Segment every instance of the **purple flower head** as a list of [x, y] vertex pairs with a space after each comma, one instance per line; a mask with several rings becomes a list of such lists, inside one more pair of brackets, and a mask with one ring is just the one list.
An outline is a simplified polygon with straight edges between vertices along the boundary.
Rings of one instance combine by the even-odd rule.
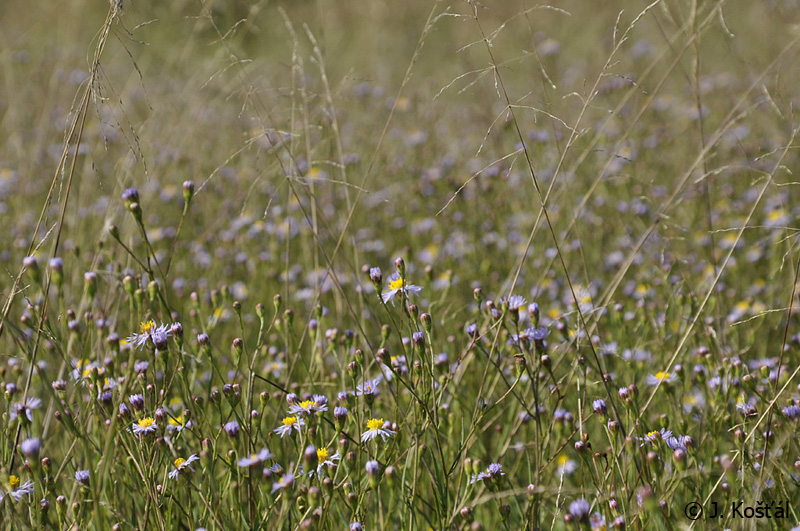
[[134, 203], [139, 203], [139, 195], [138, 191], [134, 186], [125, 190], [122, 194], [122, 198], [125, 202]]
[[593, 401], [592, 405], [595, 413], [602, 415], [607, 415], [607, 408], [606, 404], [603, 399], [598, 399]]
[[235, 420], [229, 422], [224, 425], [224, 429], [228, 436], [232, 438], [238, 437], [240, 428], [238, 422]]
[[588, 518], [591, 507], [588, 501], [584, 499], [579, 499], [574, 501], [570, 504], [569, 511], [573, 518], [579, 522], [584, 521]]
[[380, 471], [380, 466], [378, 461], [373, 460], [366, 462], [366, 471], [368, 475], [373, 476], [377, 475]]
[[519, 311], [520, 308], [527, 303], [523, 296], [517, 295], [512, 295], [508, 300], [509, 311]]
[[789, 420], [797, 420], [800, 416], [800, 406], [794, 404], [783, 408], [784, 413]]
[[90, 479], [90, 474], [89, 470], [78, 470], [75, 474], [75, 478], [81, 485], [88, 486]]
[[20, 444], [20, 448], [24, 456], [29, 457], [37, 457], [39, 454], [41, 446], [40, 440], [37, 438], [32, 438], [24, 441]]

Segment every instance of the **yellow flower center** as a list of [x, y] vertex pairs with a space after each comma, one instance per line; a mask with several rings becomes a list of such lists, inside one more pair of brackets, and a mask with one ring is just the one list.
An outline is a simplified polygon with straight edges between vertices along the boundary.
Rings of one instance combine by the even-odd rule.
[[325, 462], [328, 458], [328, 452], [326, 448], [319, 448], [318, 450], [317, 448], [317, 453], [318, 461], [321, 462]]
[[304, 409], [308, 409], [314, 406], [315, 406], [316, 402], [312, 400], [305, 400], [307, 401], [303, 401], [298, 404], [299, 406], [300, 407]]
[[399, 277], [389, 282], [388, 287], [390, 291], [398, 290], [404, 287], [404, 283], [402, 278], [400, 277]]
[[152, 417], [147, 417], [138, 421], [137, 425], [141, 428], [147, 428], [153, 425], [155, 421]]
[[380, 429], [383, 425], [385, 421], [381, 418], [382, 419], [376, 419], [374, 418], [367, 421], [367, 429], [371, 431]]
[[562, 455], [558, 457], [557, 462], [558, 466], [562, 466], [563, 467], [567, 463], [569, 459], [568, 456], [564, 455]]
[[141, 334], [145, 334], [152, 333], [156, 326], [154, 320], [149, 320], [151, 321], [141, 322], [140, 327], [140, 332]]
[[660, 432], [658, 431], [652, 431], [647, 434], [648, 439], [649, 438], [652, 439], [659, 438], [660, 436]]
[[660, 372], [657, 372], [655, 376], [656, 376], [657, 379], [662, 380], [662, 381], [670, 378], [670, 374], [667, 372], [662, 372], [664, 371]]
[[283, 425], [287, 426], [291, 426], [295, 424], [297, 421], [297, 417], [291, 416], [293, 417], [285, 417], [282, 421]]
[[175, 458], [174, 464], [176, 468], [180, 469], [181, 465], [185, 462], [185, 459], [181, 458], [177, 458], [176, 460]]
[[12, 490], [17, 488], [20, 484], [20, 480], [17, 476], [11, 475], [9, 478], [9, 486], [10, 486]]
[[184, 423], [183, 422], [182, 416], [179, 416], [175, 417], [170, 417], [169, 420], [170, 425], [176, 426], [180, 426]]

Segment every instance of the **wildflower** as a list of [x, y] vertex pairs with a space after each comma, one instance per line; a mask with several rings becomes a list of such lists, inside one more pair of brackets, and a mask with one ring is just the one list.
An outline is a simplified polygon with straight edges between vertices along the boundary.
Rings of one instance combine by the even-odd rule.
[[249, 467], [256, 466], [262, 463], [268, 459], [270, 459], [275, 456], [266, 448], [264, 448], [257, 454], [252, 454], [248, 457], [241, 458], [237, 461], [238, 467]]
[[291, 488], [294, 484], [294, 475], [289, 473], [284, 473], [278, 482], [274, 482], [272, 488], [272, 494], [278, 490], [286, 490]]
[[156, 421], [151, 417], [146, 417], [134, 423], [133, 422], [132, 430], [135, 435], [147, 435], [155, 432], [158, 428]]
[[674, 451], [679, 449], [684, 451], [684, 452], [688, 451], [686, 446], [690, 446], [693, 442], [692, 438], [688, 436], [678, 436], [677, 438], [673, 436], [668, 437], [664, 438], [665, 443], [670, 449]]
[[607, 407], [603, 399], [599, 399], [594, 401], [592, 405], [595, 412], [596, 413], [600, 415], [605, 415], [607, 412]]
[[142, 410], [144, 406], [144, 399], [143, 395], [139, 394], [129, 395], [129, 401], [132, 407], [136, 410]]
[[577, 470], [577, 465], [574, 460], [569, 459], [566, 455], [562, 455], [557, 458], [557, 465], [556, 475], [559, 477], [570, 475]]
[[797, 420], [800, 416], [800, 406], [794, 404], [783, 408], [784, 413], [789, 420]]
[[79, 470], [75, 472], [75, 478], [77, 482], [84, 486], [89, 486], [90, 480], [90, 470]]
[[519, 295], [512, 295], [508, 300], [508, 306], [510, 311], [514, 312], [518, 312], [521, 307], [527, 303], [523, 296]]
[[369, 276], [371, 280], [376, 291], [380, 293], [382, 281], [382, 272], [380, 267], [372, 267], [369, 271]]
[[28, 397], [25, 401], [16, 404], [10, 408], [9, 415], [11, 420], [23, 415], [31, 422], [33, 421], [33, 417], [32, 410], [40, 408], [42, 404], [41, 399], [34, 397]]
[[363, 527], [361, 523], [359, 522], [354, 522], [350, 524], [350, 531], [363, 531]]
[[364, 381], [363, 383], [356, 385], [356, 396], [372, 395], [376, 397], [379, 395], [379, 391], [378, 386], [382, 378], [375, 378], [375, 379]]
[[361, 437], [362, 442], [371, 441], [380, 435], [384, 443], [387, 437], [392, 437], [395, 433], [394, 431], [384, 428], [384, 420], [373, 418], [367, 421], [367, 431], [364, 432]]
[[399, 292], [403, 293], [407, 298], [411, 294], [418, 295], [423, 288], [412, 284], [407, 284], [403, 278], [399, 274], [395, 272], [388, 278], [388, 290], [380, 295], [384, 304], [390, 300], [394, 305], [394, 297]]
[[175, 459], [173, 463], [175, 468], [169, 473], [169, 479], [177, 479], [180, 474], [184, 473], [187, 469], [192, 472], [194, 472], [194, 468], [190, 465], [195, 461], [199, 460], [198, 454], [193, 454], [186, 459], [180, 458]]
[[140, 332], [132, 335], [125, 341], [140, 350], [144, 347], [148, 340], [155, 346], [156, 350], [166, 348], [167, 344], [167, 338], [172, 336], [171, 326], [163, 324], [157, 326], [153, 320], [140, 323]]
[[564, 426], [569, 427], [572, 422], [573, 422], [574, 418], [570, 412], [563, 409], [556, 409], [553, 413], [553, 422], [560, 422], [564, 424]]
[[590, 525], [592, 529], [599, 531], [601, 530], [606, 531], [606, 525], [605, 527], [606, 522], [605, 517], [601, 514], [595, 511], [589, 518]]
[[659, 439], [666, 440], [673, 437], [673, 433], [669, 430], [665, 430], [663, 427], [660, 431], [652, 431], [648, 432], [645, 436], [638, 439], [644, 442], [639, 446], [643, 446], [648, 443], [655, 444]]
[[322, 395], [314, 395], [312, 400], [307, 400], [297, 403], [296, 403], [289, 408], [289, 413], [293, 415], [304, 413], [308, 415], [313, 413], [327, 411], [327, 398]]
[[655, 375], [649, 374], [646, 379], [647, 384], [653, 386], [658, 385], [661, 381], [665, 384], [671, 384], [678, 381], [677, 377], [673, 374], [667, 372], [659, 371]]
[[40, 440], [37, 438], [32, 438], [24, 441], [20, 444], [20, 448], [24, 456], [29, 457], [37, 457], [39, 454], [41, 446]]
[[239, 436], [240, 426], [236, 420], [232, 420], [224, 425], [224, 430], [228, 436], [233, 438]]
[[18, 502], [23, 496], [34, 492], [33, 484], [35, 483], [31, 480], [26, 481], [24, 484], [20, 485], [20, 479], [14, 475], [10, 475], [7, 485], [4, 485], [0, 490], [0, 500], [2, 500], [6, 494], [11, 495]]
[[483, 471], [476, 475], [473, 474], [470, 483], [473, 484], [478, 481], [482, 481], [486, 479], [496, 480], [505, 475], [505, 474], [502, 470], [502, 466], [498, 463], [492, 463]]
[[[322, 475], [324, 467], [335, 467], [337, 462], [341, 459], [340, 455], [338, 452], [330, 456], [327, 448], [322, 447], [317, 449], [316, 450], [318, 465], [316, 469], [316, 473], [318, 477]], [[314, 472], [313, 470], [309, 472], [309, 476], [313, 476]]]
[[170, 433], [176, 432], [179, 433], [185, 428], [192, 429], [192, 424], [191, 420], [184, 421], [182, 414], [174, 417], [172, 415], [168, 419], [168, 423], [166, 427], [167, 431]]
[[305, 422], [303, 419], [296, 416], [287, 416], [282, 421], [282, 425], [272, 431], [276, 433], [280, 434], [282, 439], [286, 434], [290, 434], [293, 429], [299, 433], [305, 426]]
[[579, 499], [572, 502], [569, 508], [569, 512], [575, 520], [579, 521], [583, 521], [588, 518], [591, 507], [588, 501], [584, 499]]

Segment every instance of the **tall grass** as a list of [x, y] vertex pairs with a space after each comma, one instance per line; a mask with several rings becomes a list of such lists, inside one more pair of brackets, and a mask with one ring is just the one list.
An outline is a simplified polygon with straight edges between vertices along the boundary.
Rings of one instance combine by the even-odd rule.
[[798, 276], [796, 164], [797, 40], [795, 2], [726, 3], [677, 0], [627, 3], [230, 1], [41, 5], [9, 0], [0, 5], [0, 251], [4, 274], [0, 287], [0, 382], [0, 520], [4, 529], [580, 529], [791, 528], [800, 523], [798, 331], [796, 315]]

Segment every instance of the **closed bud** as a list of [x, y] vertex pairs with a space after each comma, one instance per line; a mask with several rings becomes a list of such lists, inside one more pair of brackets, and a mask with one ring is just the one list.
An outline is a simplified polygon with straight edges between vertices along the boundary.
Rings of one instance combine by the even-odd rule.
[[183, 195], [186, 205], [190, 203], [195, 191], [195, 185], [192, 181], [188, 180], [183, 182]]
[[131, 203], [128, 207], [131, 213], [138, 224], [142, 225], [142, 210], [139, 203]]
[[84, 275], [84, 286], [85, 292], [90, 300], [94, 298], [97, 290], [97, 275], [93, 272], [86, 272]]
[[473, 297], [475, 301], [479, 304], [483, 301], [484, 296], [483, 291], [480, 287], [473, 289]]
[[430, 313], [422, 313], [419, 318], [421, 324], [426, 333], [430, 335], [432, 330], [432, 319]]

